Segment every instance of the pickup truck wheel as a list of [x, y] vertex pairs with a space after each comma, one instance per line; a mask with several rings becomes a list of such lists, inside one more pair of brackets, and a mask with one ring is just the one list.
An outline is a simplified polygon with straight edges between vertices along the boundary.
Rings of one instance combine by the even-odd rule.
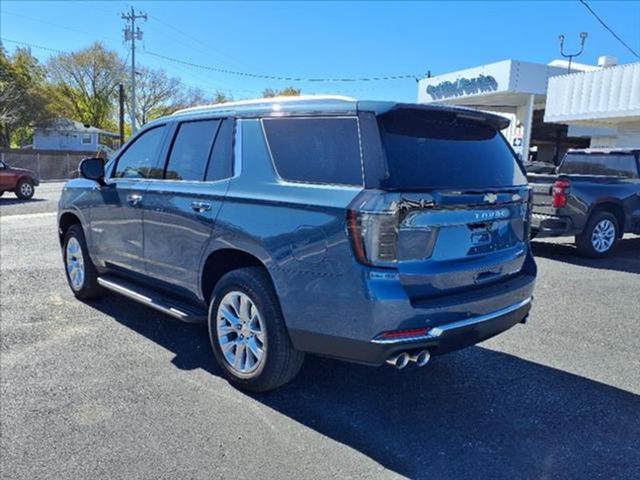
[[27, 200], [32, 198], [35, 191], [34, 186], [32, 181], [28, 179], [21, 179], [16, 186], [15, 193], [18, 198], [22, 200]]
[[65, 268], [66, 277], [73, 294], [78, 298], [84, 300], [97, 297], [103, 292], [97, 281], [97, 272], [88, 252], [84, 235], [82, 228], [79, 224], [75, 224], [68, 229], [64, 237], [63, 244], [63, 257]]
[[619, 236], [619, 229], [618, 222], [615, 216], [608, 212], [596, 212], [590, 219], [585, 229], [581, 235], [576, 236], [576, 245], [580, 253], [586, 256], [594, 258], [604, 257], [612, 251], [616, 244]]
[[276, 294], [268, 274], [260, 267], [249, 267], [235, 270], [224, 275], [215, 287], [210, 304], [208, 317], [209, 335], [215, 357], [229, 382], [241, 389], [256, 392], [264, 392], [280, 387], [294, 378], [301, 368], [305, 354], [294, 349], [289, 338]]

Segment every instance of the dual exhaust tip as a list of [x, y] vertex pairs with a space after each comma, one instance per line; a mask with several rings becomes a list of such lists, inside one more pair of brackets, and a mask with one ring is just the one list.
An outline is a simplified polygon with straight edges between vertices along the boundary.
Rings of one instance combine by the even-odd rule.
[[422, 367], [426, 365], [430, 360], [431, 356], [429, 350], [425, 350], [427, 349], [411, 354], [404, 352], [393, 355], [386, 360], [386, 363], [393, 366], [397, 369], [402, 369], [406, 367], [410, 362], [414, 362], [418, 367]]

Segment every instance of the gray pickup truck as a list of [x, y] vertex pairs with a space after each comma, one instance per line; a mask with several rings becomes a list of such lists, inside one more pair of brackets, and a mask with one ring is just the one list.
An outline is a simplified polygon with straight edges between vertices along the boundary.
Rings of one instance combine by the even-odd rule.
[[585, 256], [602, 257], [610, 253], [624, 233], [640, 233], [640, 149], [587, 149], [568, 151], [555, 174], [528, 173], [528, 180], [534, 191], [533, 200], [532, 236], [575, 236], [575, 242], [579, 252]]

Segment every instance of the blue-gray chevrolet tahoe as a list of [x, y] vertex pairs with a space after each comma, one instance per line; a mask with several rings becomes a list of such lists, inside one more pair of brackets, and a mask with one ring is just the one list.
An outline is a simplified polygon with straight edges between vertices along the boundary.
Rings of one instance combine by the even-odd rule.
[[263, 392], [285, 384], [299, 372], [306, 352], [375, 366], [387, 363], [401, 369], [410, 363], [423, 367], [432, 356], [472, 345], [526, 321], [530, 309], [536, 269], [529, 242], [532, 197], [522, 166], [499, 131], [509, 124], [505, 118], [472, 110], [439, 106], [356, 100], [343, 97], [302, 97], [265, 99], [186, 109], [145, 125], [111, 160], [85, 159], [80, 166], [80, 177], [66, 184], [59, 203], [59, 235], [68, 284], [78, 299], [92, 299], [108, 289], [188, 322], [207, 321], [213, 353], [228, 380], [240, 388]]

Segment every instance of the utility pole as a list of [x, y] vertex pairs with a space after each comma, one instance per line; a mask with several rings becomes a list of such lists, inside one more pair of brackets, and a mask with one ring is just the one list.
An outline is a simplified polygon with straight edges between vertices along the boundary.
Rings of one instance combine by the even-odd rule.
[[132, 5], [130, 12], [123, 13], [120, 17], [128, 22], [124, 29], [123, 28], [125, 41], [131, 41], [131, 105], [130, 114], [132, 135], [136, 130], [136, 121], [135, 114], [136, 108], [135, 85], [136, 80], [135, 77], [135, 41], [143, 39], [143, 33], [140, 28], [135, 26], [136, 19], [142, 19], [147, 20], [147, 14], [140, 11], [136, 14]]
[[121, 82], [118, 86], [119, 100], [119, 128], [120, 146], [124, 145], [124, 90], [124, 86]]

